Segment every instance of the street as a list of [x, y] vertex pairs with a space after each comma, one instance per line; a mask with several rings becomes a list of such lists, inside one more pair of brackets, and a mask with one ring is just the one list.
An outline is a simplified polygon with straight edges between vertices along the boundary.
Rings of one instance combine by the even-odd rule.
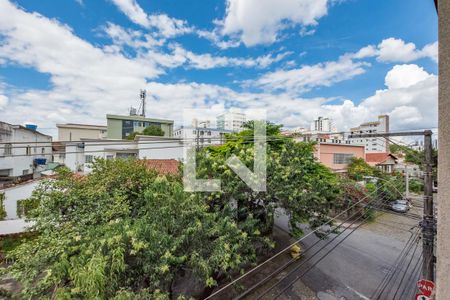
[[[418, 222], [404, 216], [384, 213], [377, 217], [375, 221], [364, 225], [353, 232], [349, 237], [345, 238], [354, 226], [348, 229], [328, 246], [317, 253], [334, 235], [321, 242], [306, 252], [303, 257], [298, 263], [306, 262], [264, 299], [270, 299], [285, 287], [298, 276], [302, 274], [322, 257], [330, 249], [340, 241], [345, 240], [301, 278], [302, 283], [314, 291], [319, 299], [370, 299], [385, 276], [395, 262], [411, 235], [410, 229]], [[284, 294], [280, 299], [305, 299], [298, 296], [295, 282]], [[395, 283], [386, 288], [385, 293], [381, 299], [392, 299], [397, 289]], [[314, 234], [301, 241], [305, 250], [319, 240]], [[277, 225], [285, 231], [289, 230], [286, 216], [281, 215], [277, 220]], [[416, 249], [414, 256], [416, 262], [421, 251], [421, 240], [417, 246], [414, 242], [411, 248]], [[411, 266], [405, 277], [402, 288], [407, 281], [413, 268]], [[404, 270], [399, 272], [400, 276], [394, 278], [397, 284], [403, 276]], [[417, 213], [421, 208], [414, 208], [411, 210]], [[411, 288], [407, 287], [407, 293], [412, 293]], [[403, 299], [398, 292], [397, 299]]]

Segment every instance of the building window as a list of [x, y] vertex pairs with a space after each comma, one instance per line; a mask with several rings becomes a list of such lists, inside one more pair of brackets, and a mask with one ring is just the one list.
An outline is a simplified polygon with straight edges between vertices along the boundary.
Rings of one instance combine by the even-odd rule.
[[12, 144], [5, 144], [4, 149], [4, 153], [5, 157], [7, 155], [12, 155]]
[[26, 148], [26, 155], [31, 155], [31, 148], [32, 147], [28, 146]]
[[45, 148], [43, 146], [41, 149], [41, 154], [44, 154], [45, 152]]
[[336, 164], [348, 164], [350, 163], [352, 158], [353, 158], [353, 154], [336, 153], [334, 154], [333, 155], [333, 163]]
[[94, 159], [93, 155], [85, 155], [85, 162], [88, 163], [92, 163]]
[[111, 160], [114, 159], [114, 155], [107, 155], [106, 158], [107, 160]]

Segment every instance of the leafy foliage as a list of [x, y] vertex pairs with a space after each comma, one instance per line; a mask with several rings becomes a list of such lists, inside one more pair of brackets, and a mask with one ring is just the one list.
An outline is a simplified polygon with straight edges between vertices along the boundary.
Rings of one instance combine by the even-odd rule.
[[249, 122], [245, 126], [246, 130], [228, 136], [228, 142], [223, 145], [208, 148], [199, 153], [197, 168], [198, 178], [220, 178], [222, 183], [222, 193], [211, 193], [208, 197], [208, 203], [212, 209], [220, 210], [231, 202], [235, 202], [238, 221], [256, 218], [260, 221], [255, 225], [258, 232], [265, 232], [272, 228], [274, 209], [278, 207], [284, 209], [290, 216], [290, 225], [294, 235], [301, 235], [302, 231], [299, 224], [306, 222], [315, 227], [328, 221], [328, 213], [338, 193], [336, 176], [327, 168], [315, 160], [313, 155], [314, 143], [300, 143], [284, 137], [280, 133], [280, 126], [268, 123], [266, 127], [268, 145], [267, 150], [267, 192], [254, 192], [232, 171], [226, 165], [226, 160], [233, 155], [243, 162], [248, 168], [252, 169], [254, 158], [253, 135], [253, 123]]
[[357, 158], [353, 157], [348, 167], [348, 177], [353, 180], [360, 181], [364, 179], [364, 177], [369, 176], [380, 176], [381, 172], [376, 168], [371, 166], [367, 163], [366, 163], [364, 159], [360, 158]]
[[410, 191], [415, 193], [419, 193], [423, 192], [424, 188], [424, 184], [423, 181], [415, 178], [411, 178], [410, 180], [409, 178], [409, 187]]
[[0, 193], [0, 220], [3, 220], [6, 216], [6, 212], [4, 204], [4, 200], [5, 198], [4, 193]]
[[151, 125], [147, 127], [141, 132], [142, 133], [136, 132], [131, 133], [128, 137], [129, 140], [133, 140], [134, 139], [136, 135], [140, 134], [140, 135], [159, 136], [164, 136], [165, 132], [161, 129], [161, 127], [155, 125]]
[[17, 203], [17, 214], [19, 218], [21, 218], [27, 216], [28, 216], [29, 212], [38, 207], [39, 203], [39, 199], [33, 198], [29, 198], [31, 199], [26, 199], [18, 200]]
[[8, 255], [16, 262], [5, 270], [23, 284], [22, 296], [26, 298], [95, 298], [99, 299], [166, 298], [171, 294], [171, 285], [178, 271], [184, 269], [193, 270], [195, 276], [212, 285], [216, 274], [239, 270], [242, 264], [255, 258], [251, 244], [252, 238], [230, 217], [210, 211], [200, 194], [186, 194], [179, 178], [160, 176], [137, 161], [129, 160], [118, 160], [114, 161], [98, 160], [93, 164], [93, 172], [85, 177], [75, 175], [64, 169], [60, 170], [58, 179], [43, 182], [33, 194], [32, 199], [39, 201], [39, 206], [28, 214], [36, 222], [32, 230], [40, 234], [32, 240], [19, 246]]

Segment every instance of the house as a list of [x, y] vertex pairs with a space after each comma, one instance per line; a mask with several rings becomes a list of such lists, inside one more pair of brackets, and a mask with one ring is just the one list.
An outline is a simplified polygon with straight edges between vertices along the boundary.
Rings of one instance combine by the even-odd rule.
[[[379, 115], [377, 121], [373, 121], [364, 123], [357, 127], [350, 129], [351, 135], [369, 134], [376, 133], [385, 133], [389, 132], [389, 128], [390, 120], [388, 115]], [[354, 137], [350, 137], [349, 139], [353, 145], [364, 145], [365, 147], [366, 153], [385, 153], [389, 151], [389, 145], [388, 141], [382, 138], [368, 138]]]
[[395, 165], [397, 164], [397, 157], [390, 153], [366, 153], [366, 162], [370, 165], [378, 168], [384, 172], [388, 173], [392, 173], [395, 169]]
[[14, 125], [4, 122], [0, 122], [0, 176], [4, 179], [14, 179], [24, 177], [31, 178], [39, 176], [40, 172], [46, 170], [46, 164], [52, 160], [52, 137], [36, 130], [38, 126], [32, 125]]
[[64, 164], [73, 171], [87, 173], [91, 172], [92, 162], [97, 158], [109, 159], [124, 158], [132, 158], [148, 160], [158, 159], [163, 160], [174, 160], [178, 161], [182, 160], [184, 151], [183, 146], [183, 140], [176, 138], [153, 136], [137, 135], [134, 140], [114, 140], [110, 139], [100, 140], [92, 140], [86, 139], [79, 142], [73, 142], [65, 143], [65, 153]]
[[315, 148], [314, 156], [323, 164], [328, 167], [335, 172], [340, 173], [346, 173], [348, 165], [351, 162], [352, 158], [360, 158], [365, 159], [365, 147], [356, 145], [334, 143], [318, 142]]
[[107, 135], [107, 126], [96, 125], [80, 124], [69, 123], [65, 124], [57, 124], [56, 126], [58, 129], [58, 141], [79, 141], [82, 139], [105, 139]]
[[107, 139], [127, 139], [130, 134], [134, 132], [138, 132], [140, 133], [147, 127], [152, 125], [160, 127], [164, 133], [165, 137], [173, 137], [173, 127], [174, 121], [170, 120], [150, 118], [138, 115], [131, 115], [127, 116], [121, 115], [115, 115], [107, 114]]

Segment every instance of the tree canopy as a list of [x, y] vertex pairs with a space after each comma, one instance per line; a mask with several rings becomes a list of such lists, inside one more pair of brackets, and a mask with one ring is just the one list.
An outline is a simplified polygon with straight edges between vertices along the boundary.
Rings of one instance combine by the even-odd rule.
[[177, 285], [183, 277], [194, 281], [205, 287], [216, 285], [218, 280], [239, 271], [247, 264], [255, 261], [256, 257], [274, 245], [270, 237], [276, 207], [289, 214], [293, 235], [302, 235], [300, 223], [308, 223], [314, 228], [329, 220], [329, 212], [340, 192], [337, 176], [313, 157], [314, 144], [296, 142], [280, 135], [280, 126], [267, 123], [267, 192], [254, 192], [224, 163], [232, 155], [236, 155], [248, 168], [253, 169], [253, 123], [248, 123], [242, 132], [229, 135], [225, 144], [202, 149], [197, 156], [197, 178], [217, 178], [222, 180], [222, 192], [184, 192], [181, 176], [161, 176], [137, 160], [95, 160], [91, 174], [80, 176], [62, 168], [56, 178], [44, 181], [33, 194], [31, 201], [36, 204], [26, 214], [36, 224], [31, 228], [37, 235], [8, 254], [15, 262], [4, 271], [16, 278], [23, 284], [22, 297], [27, 298], [74, 298], [121, 299], [152, 298], [165, 299], [181, 295], [202, 297], [201, 293], [194, 296], [192, 286], [184, 293]]
[[162, 130], [160, 126], [152, 125], [151, 125], [147, 127], [141, 132], [132, 132], [128, 137], [129, 140], [133, 140], [135, 137], [135, 136], [139, 134], [139, 135], [158, 136], [164, 136], [165, 132]]

